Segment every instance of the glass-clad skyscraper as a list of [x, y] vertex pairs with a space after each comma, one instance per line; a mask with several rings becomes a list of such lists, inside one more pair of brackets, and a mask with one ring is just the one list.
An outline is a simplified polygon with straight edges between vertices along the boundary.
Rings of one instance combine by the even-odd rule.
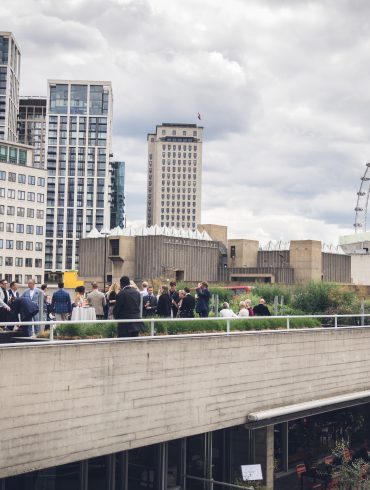
[[112, 228], [119, 227], [123, 228], [125, 225], [125, 162], [121, 161], [115, 161], [111, 163], [111, 212], [110, 227]]
[[19, 90], [20, 62], [21, 56], [19, 48], [14, 37], [11, 32], [0, 32], [0, 140], [17, 141], [17, 116], [19, 108]]
[[95, 227], [99, 230], [110, 224], [109, 186], [110, 181], [109, 160], [111, 149], [112, 103], [112, 88], [110, 82], [52, 80], [48, 82], [47, 121], [47, 143], [46, 148], [48, 177], [47, 192], [46, 240], [45, 251], [45, 271], [50, 280], [50, 273], [59, 273], [67, 270], [78, 269], [79, 259], [79, 239]]

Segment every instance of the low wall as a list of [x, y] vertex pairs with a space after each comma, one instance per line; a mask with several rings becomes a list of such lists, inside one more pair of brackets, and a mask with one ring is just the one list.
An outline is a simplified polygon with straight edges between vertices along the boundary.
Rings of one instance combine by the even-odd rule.
[[160, 337], [154, 339], [85, 341], [49, 344], [0, 346], [0, 478], [19, 473], [151, 444], [244, 423], [248, 413], [340, 394], [370, 389], [370, 328], [344, 329], [240, 333], [227, 335]]

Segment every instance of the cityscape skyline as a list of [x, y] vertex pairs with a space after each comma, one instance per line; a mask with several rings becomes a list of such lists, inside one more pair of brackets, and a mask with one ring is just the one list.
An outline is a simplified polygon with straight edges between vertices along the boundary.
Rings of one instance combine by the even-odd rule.
[[[253, 236], [263, 241], [271, 239], [314, 238], [336, 243], [338, 235], [352, 232], [357, 187], [370, 151], [366, 128], [366, 80], [368, 73], [364, 48], [368, 36], [365, 30], [367, 6], [348, 8], [348, 3], [288, 2], [278, 6], [268, 1], [231, 2], [228, 8], [220, 3], [213, 10], [209, 1], [195, 7], [196, 18], [191, 17], [195, 3], [190, 1], [176, 9], [167, 1], [141, 2], [109, 1], [101, 13], [102, 2], [69, 1], [67, 10], [49, 2], [6, 2], [2, 5], [3, 31], [12, 31], [22, 49], [21, 96], [46, 96], [46, 79], [109, 79], [115, 90], [113, 133], [113, 152], [126, 160], [126, 198], [128, 223], [145, 223], [146, 134], [154, 126], [164, 121], [196, 123], [200, 111], [204, 128], [202, 221], [229, 225], [231, 235]], [[31, 27], [36, 18], [38, 27], [37, 32]]]

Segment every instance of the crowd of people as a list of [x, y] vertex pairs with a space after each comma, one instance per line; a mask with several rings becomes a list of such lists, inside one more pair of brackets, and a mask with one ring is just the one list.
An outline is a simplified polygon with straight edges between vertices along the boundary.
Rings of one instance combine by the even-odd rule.
[[[85, 286], [78, 286], [75, 290], [75, 295], [72, 302], [69, 292], [64, 289], [64, 282], [58, 282], [58, 290], [51, 296], [47, 294], [47, 285], [43, 284], [40, 288], [36, 287], [34, 280], [30, 280], [25, 291], [20, 296], [17, 283], [13, 282], [9, 285], [5, 279], [0, 279], [0, 324], [6, 322], [55, 321], [68, 321], [72, 315], [73, 308], [91, 306], [95, 311], [96, 319], [145, 319], [154, 317], [169, 318], [193, 318], [197, 315], [201, 318], [209, 317], [211, 294], [206, 281], [199, 282], [194, 293], [187, 286], [177, 291], [177, 283], [173, 281], [160, 287], [159, 291], [155, 294], [152, 285], [144, 281], [140, 290], [130, 280], [127, 276], [122, 276], [120, 284], [114, 283], [107, 287], [105, 292], [100, 291], [97, 283], [93, 281], [91, 290], [87, 295]], [[224, 302], [218, 316], [226, 318], [256, 316], [271, 316], [263, 298], [261, 298], [258, 304], [252, 308], [251, 300], [240, 301], [238, 315], [233, 311], [228, 303]], [[138, 323], [133, 323], [130, 329], [127, 323], [118, 329], [119, 336], [129, 333], [139, 333], [143, 326]], [[38, 334], [46, 325], [31, 325], [24, 328], [25, 335], [31, 336]], [[6, 327], [12, 330], [14, 326]]]

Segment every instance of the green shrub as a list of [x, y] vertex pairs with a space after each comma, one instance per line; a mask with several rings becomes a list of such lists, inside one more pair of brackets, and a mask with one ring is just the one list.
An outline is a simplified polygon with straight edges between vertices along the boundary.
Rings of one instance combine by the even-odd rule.
[[290, 304], [292, 294], [291, 289], [286, 286], [278, 284], [262, 284], [254, 287], [253, 290], [253, 297], [264, 298], [267, 303], [272, 305], [274, 303], [274, 299], [277, 295], [279, 298], [279, 302], [281, 297], [284, 297], [284, 304]]
[[83, 339], [94, 337], [109, 338], [115, 337], [117, 334], [117, 323], [111, 323], [107, 324], [103, 323], [90, 323], [86, 324], [72, 323], [61, 325], [56, 326], [56, 333], [58, 337], [77, 337]]

